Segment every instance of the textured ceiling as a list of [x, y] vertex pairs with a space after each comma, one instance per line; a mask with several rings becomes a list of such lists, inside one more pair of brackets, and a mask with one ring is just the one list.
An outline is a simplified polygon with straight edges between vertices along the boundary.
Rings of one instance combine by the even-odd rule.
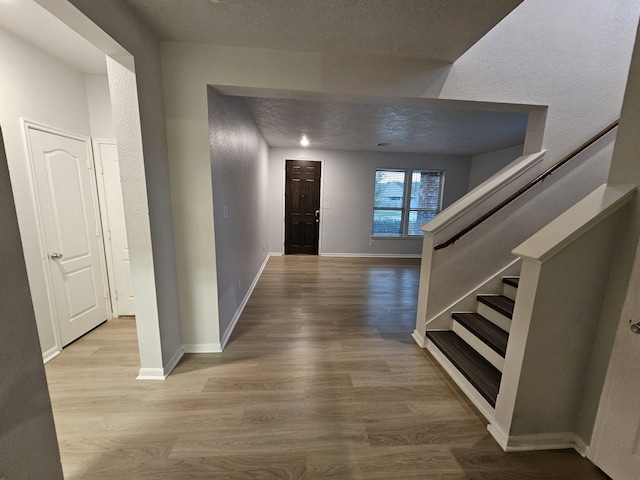
[[412, 58], [451, 63], [466, 51], [518, 5], [523, 0], [245, 0], [126, 0], [141, 17], [154, 28], [160, 37], [165, 40], [255, 48], [304, 51], [329, 54], [360, 55]]
[[[312, 51], [320, 53], [409, 57], [435, 61], [453, 61], [521, 2], [513, 0], [325, 0], [126, 0], [166, 39], [251, 47]], [[416, 105], [380, 100], [338, 101], [324, 97], [312, 99], [274, 98], [273, 92], [268, 95], [234, 93], [246, 106], [270, 145], [276, 147], [297, 147], [300, 136], [306, 132], [312, 148], [371, 151], [424, 152], [459, 154], [475, 154], [523, 143], [526, 126], [526, 113], [486, 111], [442, 108], [438, 105]], [[22, 0], [15, 2], [0, 2], [0, 26], [84, 72], [105, 73], [104, 55], [76, 33], [31, 0]], [[391, 144], [384, 147], [376, 147], [381, 142]]]
[[[468, 110], [374, 103], [358, 103], [253, 97], [233, 97], [243, 103], [270, 146], [277, 147], [298, 148], [301, 135], [306, 134], [311, 143], [309, 148], [345, 150], [443, 153], [448, 154], [471, 155], [504, 148], [524, 143], [528, 115], [523, 112], [507, 112]], [[378, 147], [377, 143], [389, 143], [388, 147]]]

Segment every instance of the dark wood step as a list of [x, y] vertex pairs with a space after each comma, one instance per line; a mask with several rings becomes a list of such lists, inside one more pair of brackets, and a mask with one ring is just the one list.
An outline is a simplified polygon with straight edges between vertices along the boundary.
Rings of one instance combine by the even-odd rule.
[[478, 301], [492, 308], [502, 314], [511, 319], [513, 315], [514, 304], [515, 302], [511, 299], [503, 295], [478, 295], [477, 298]]
[[478, 313], [473, 313], [453, 312], [452, 317], [459, 323], [472, 333], [493, 350], [504, 358], [508, 339], [508, 333]]
[[513, 287], [518, 288], [519, 282], [519, 277], [503, 277], [502, 280], [502, 282]]
[[427, 331], [426, 335], [461, 373], [487, 401], [494, 408], [498, 393], [501, 377], [501, 372], [492, 365], [452, 331]]

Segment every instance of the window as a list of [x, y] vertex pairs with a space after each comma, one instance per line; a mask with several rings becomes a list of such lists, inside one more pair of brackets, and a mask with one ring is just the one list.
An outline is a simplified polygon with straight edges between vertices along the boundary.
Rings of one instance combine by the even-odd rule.
[[441, 210], [442, 195], [444, 183], [444, 172], [440, 171], [393, 169], [378, 169], [375, 175], [375, 190], [372, 236], [418, 236], [423, 234], [420, 227], [435, 216]]

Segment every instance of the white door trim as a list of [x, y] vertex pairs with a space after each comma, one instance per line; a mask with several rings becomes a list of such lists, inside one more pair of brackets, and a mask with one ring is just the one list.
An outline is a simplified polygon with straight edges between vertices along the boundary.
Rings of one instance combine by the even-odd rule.
[[[53, 329], [56, 353], [49, 349], [43, 358], [45, 362], [55, 357], [62, 349], [62, 343], [59, 325], [57, 321], [56, 306], [53, 291], [52, 280], [47, 248], [45, 242], [43, 218], [38, 198], [35, 177], [34, 155], [29, 140], [29, 130], [35, 130], [60, 136], [83, 142], [87, 147], [87, 158], [91, 163], [91, 167], [94, 174], [90, 175], [95, 208], [98, 208], [97, 186], [95, 176], [95, 166], [90, 137], [67, 131], [21, 117], [20, 121], [22, 126], [23, 143], [27, 156], [27, 170], [31, 200], [35, 215], [35, 223], [37, 232], [41, 263], [43, 269], [49, 310], [49, 316]], [[102, 267], [102, 275], [107, 296], [108, 294], [106, 271], [106, 261], [104, 253], [104, 241], [101, 224], [98, 220], [96, 227], [99, 231], [102, 248], [99, 248], [99, 256]], [[96, 219], [100, 218], [99, 211], [95, 211]], [[111, 313], [108, 307], [108, 319], [111, 319]], [[107, 306], [110, 302], [107, 297]]]

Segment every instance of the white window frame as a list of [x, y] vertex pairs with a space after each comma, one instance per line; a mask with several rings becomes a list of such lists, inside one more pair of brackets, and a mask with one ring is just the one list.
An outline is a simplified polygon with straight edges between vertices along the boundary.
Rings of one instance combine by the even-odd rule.
[[[374, 196], [372, 214], [372, 228], [371, 239], [415, 239], [424, 236], [420, 234], [409, 234], [409, 216], [412, 211], [429, 211], [433, 209], [425, 208], [411, 208], [410, 204], [411, 200], [412, 178], [414, 172], [432, 172], [439, 173], [441, 177], [440, 182], [438, 204], [436, 210], [436, 215], [441, 211], [444, 191], [445, 171], [443, 170], [416, 168], [376, 168], [374, 175]], [[389, 172], [404, 172], [403, 200], [401, 208], [395, 207], [376, 207], [375, 202], [375, 194], [376, 178], [375, 174], [380, 171]], [[401, 211], [401, 222], [402, 232], [399, 234], [392, 234], [386, 235], [373, 233], [375, 210]]]

